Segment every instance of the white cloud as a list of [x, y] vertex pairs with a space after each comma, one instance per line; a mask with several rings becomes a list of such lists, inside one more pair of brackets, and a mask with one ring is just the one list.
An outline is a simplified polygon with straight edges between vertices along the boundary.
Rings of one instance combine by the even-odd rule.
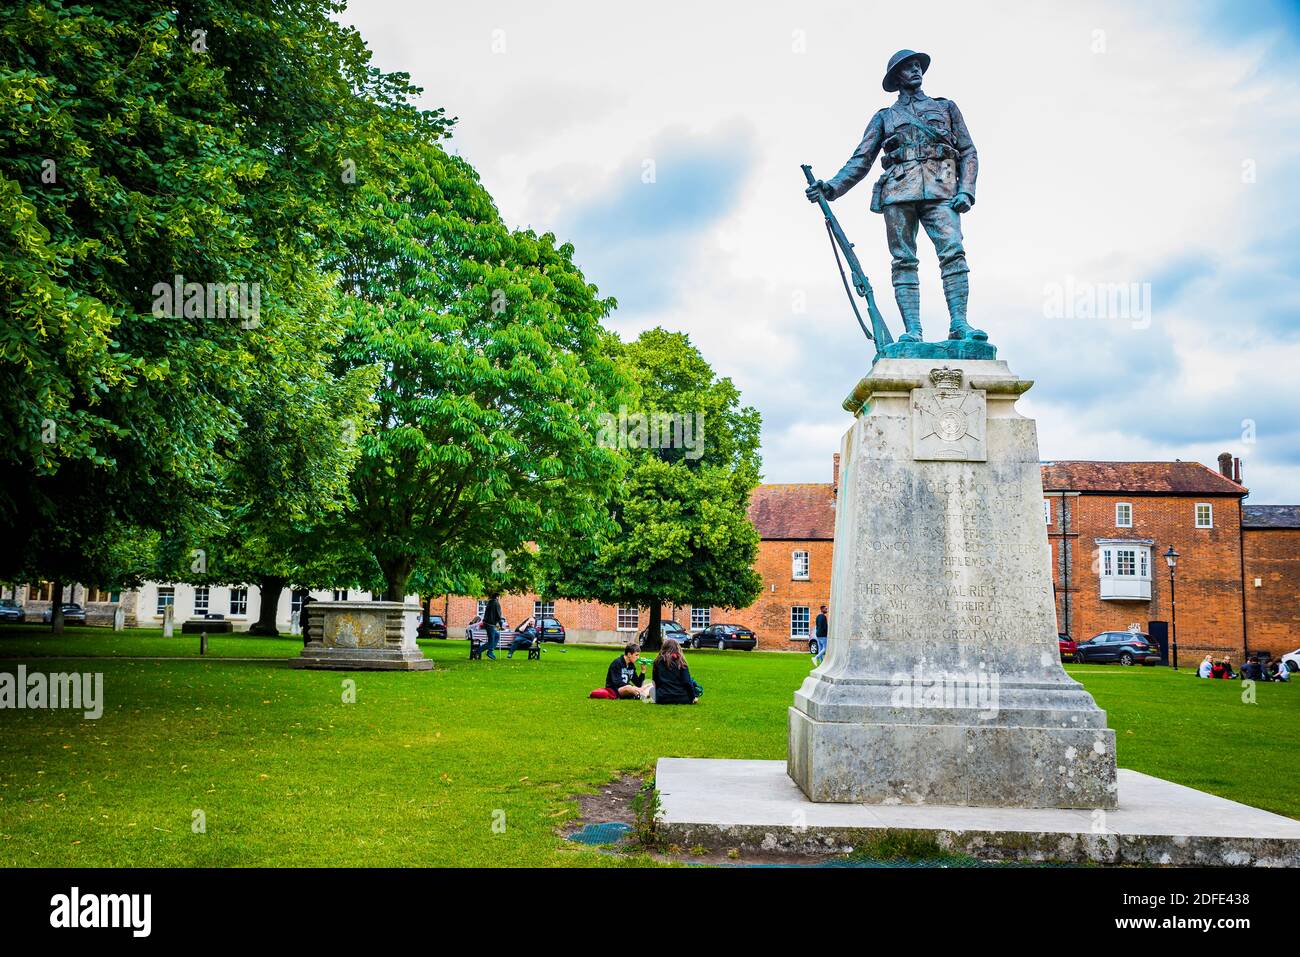
[[[1215, 453], [1239, 439], [1237, 422], [1253, 416], [1283, 436], [1282, 414], [1300, 395], [1293, 384], [1300, 320], [1294, 175], [1300, 147], [1300, 74], [1290, 44], [1242, 29], [1229, 40], [1207, 6], [933, 2], [922, 19], [907, 5], [658, 3], [644, 8], [588, 2], [551, 6], [529, 2], [450, 7], [369, 0], [347, 12], [387, 69], [407, 70], [426, 91], [425, 102], [462, 117], [454, 146], [477, 167], [509, 222], [546, 229], [571, 220], [669, 134], [704, 139], [737, 130], [735, 168], [744, 188], [731, 208], [673, 240], [676, 265], [621, 288], [590, 276], [622, 305], [612, 325], [625, 335], [655, 323], [686, 332], [763, 413], [765, 474], [773, 481], [823, 481], [848, 419], [839, 402], [869, 366], [871, 352], [848, 311], [819, 217], [802, 197], [801, 161], [828, 177], [849, 156], [871, 114], [891, 100], [878, 86], [883, 66], [896, 47], [911, 46], [934, 56], [925, 90], [959, 102], [980, 152], [979, 202], [963, 222], [972, 269], [971, 320], [987, 329], [1014, 370], [1039, 382], [1023, 405], [1038, 417], [1043, 455], [1062, 458], [1196, 458], [1213, 466]], [[1069, 277], [1088, 282], [1153, 283], [1153, 322], [1145, 331], [1112, 322], [1044, 319], [1044, 289]], [[1294, 448], [1262, 428], [1260, 442], [1243, 450], [1253, 501], [1300, 501], [1300, 467]], [[835, 204], [889, 318], [895, 316], [880, 218], [867, 211], [867, 183]], [[946, 321], [932, 251], [922, 238], [923, 315], [932, 338]], [[619, 261], [578, 246], [579, 263]], [[494, 30], [502, 30], [507, 52], [493, 54]], [[807, 311], [795, 312], [792, 296], [806, 294]], [[647, 253], [647, 270], [665, 258]], [[1256, 182], [1242, 181], [1251, 162]]]

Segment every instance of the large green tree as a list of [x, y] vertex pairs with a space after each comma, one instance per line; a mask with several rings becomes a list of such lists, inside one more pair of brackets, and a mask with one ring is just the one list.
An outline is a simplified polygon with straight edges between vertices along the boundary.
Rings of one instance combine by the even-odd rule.
[[739, 392], [729, 378], [719, 378], [686, 335], [655, 328], [620, 349], [622, 363], [636, 383], [636, 404], [603, 422], [603, 444], [620, 447], [630, 463], [612, 499], [609, 523], [594, 536], [573, 535], [551, 544], [543, 551], [541, 580], [548, 595], [649, 608], [648, 647], [658, 648], [663, 602], [737, 608], [748, 606], [758, 597], [762, 581], [753, 568], [758, 552], [759, 535], [747, 515], [748, 498], [759, 480], [759, 416], [755, 409], [741, 405]]
[[[126, 583], [112, 543], [151, 530], [200, 542], [217, 534], [242, 507], [293, 513], [292, 501], [242, 498], [236, 485], [246, 444], [257, 439], [267, 391], [301, 378], [339, 338], [329, 264], [337, 258], [338, 224], [362, 211], [353, 179], [386, 148], [388, 137], [439, 136], [448, 124], [439, 113], [414, 110], [407, 78], [374, 70], [361, 38], [332, 19], [343, 4], [319, 0], [195, 0], [164, 5], [107, 1], [84, 6], [28, 0], [0, 8], [0, 511], [0, 578], [41, 577], [106, 585]], [[259, 290], [256, 317], [160, 310], [156, 287], [178, 276], [195, 283], [243, 283]], [[313, 388], [289, 393], [315, 401]]]
[[340, 267], [348, 302], [340, 366], [379, 368], [375, 418], [360, 439], [362, 453], [351, 482], [355, 503], [339, 533], [355, 536], [372, 551], [389, 598], [403, 598], [415, 576], [423, 594], [472, 581], [503, 585], [518, 580], [520, 566], [531, 561], [527, 545], [564, 533], [595, 532], [604, 514], [604, 500], [619, 468], [619, 455], [597, 443], [598, 415], [616, 404], [625, 383], [611, 354], [612, 335], [600, 324], [614, 303], [600, 297], [572, 263], [572, 247], [549, 235], [507, 228], [470, 165], [425, 138], [394, 143], [390, 168], [360, 177], [359, 188], [376, 215], [357, 220]]

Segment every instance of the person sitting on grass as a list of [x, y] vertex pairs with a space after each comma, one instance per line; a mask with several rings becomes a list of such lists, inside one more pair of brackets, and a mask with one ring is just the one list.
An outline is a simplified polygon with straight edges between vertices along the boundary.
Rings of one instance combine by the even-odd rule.
[[1222, 663], [1223, 665], [1223, 673], [1222, 677], [1226, 679], [1231, 679], [1239, 677], [1232, 667], [1230, 656], [1226, 655], [1225, 656]]
[[609, 665], [605, 687], [614, 692], [621, 699], [637, 698], [643, 700], [648, 700], [654, 684], [644, 686], [645, 676], [645, 662], [638, 662], [639, 645], [633, 641], [625, 645], [624, 652]]
[[508, 659], [512, 658], [515, 651], [530, 649], [537, 637], [537, 626], [534, 618], [529, 616], [516, 630], [515, 636], [507, 654]]
[[1214, 662], [1211, 654], [1206, 654], [1203, 660], [1198, 667], [1197, 678], [1211, 678], [1213, 673]]
[[659, 654], [654, 661], [652, 674], [654, 691], [654, 699], [657, 704], [693, 704], [697, 700], [692, 679], [678, 640], [671, 638], [665, 638]]
[[1270, 680], [1284, 682], [1290, 681], [1290, 671], [1284, 662], [1278, 659], [1273, 659], [1271, 663]]
[[1222, 679], [1227, 677], [1225, 670], [1224, 662], [1220, 660], [1215, 660], [1212, 665], [1211, 674], [1211, 678], [1216, 679]]

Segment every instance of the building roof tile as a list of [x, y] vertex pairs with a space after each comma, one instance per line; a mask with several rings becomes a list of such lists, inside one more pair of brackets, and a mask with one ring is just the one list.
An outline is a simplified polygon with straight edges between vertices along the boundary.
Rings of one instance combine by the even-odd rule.
[[1200, 463], [1192, 461], [1137, 462], [1077, 461], [1052, 461], [1042, 463], [1042, 478], [1044, 491], [1109, 492], [1127, 494], [1245, 495], [1248, 489]]
[[1300, 505], [1244, 505], [1243, 510], [1243, 528], [1266, 529], [1276, 529], [1283, 528], [1300, 529]]
[[832, 485], [828, 483], [808, 483], [804, 484], [760, 484], [752, 494], [748, 513], [763, 540], [832, 540], [834, 536], [835, 500]]

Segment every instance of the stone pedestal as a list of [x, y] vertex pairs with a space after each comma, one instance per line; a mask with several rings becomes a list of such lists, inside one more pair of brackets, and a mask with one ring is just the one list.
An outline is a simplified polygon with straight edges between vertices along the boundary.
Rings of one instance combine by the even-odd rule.
[[413, 638], [404, 637], [404, 614], [419, 608], [399, 602], [365, 601], [321, 602], [308, 604], [308, 639], [298, 659], [293, 660], [294, 666], [304, 668], [347, 670], [431, 670], [434, 663], [424, 657]]
[[881, 358], [844, 404], [856, 417], [842, 443], [831, 598], [829, 655], [799, 689], [789, 713], [789, 774], [811, 801], [1039, 808], [1115, 808], [1116, 804], [1115, 737], [1092, 698], [1060, 665], [1035, 424], [1015, 410], [1016, 400], [1033, 384], [1012, 374], [1003, 360]]

